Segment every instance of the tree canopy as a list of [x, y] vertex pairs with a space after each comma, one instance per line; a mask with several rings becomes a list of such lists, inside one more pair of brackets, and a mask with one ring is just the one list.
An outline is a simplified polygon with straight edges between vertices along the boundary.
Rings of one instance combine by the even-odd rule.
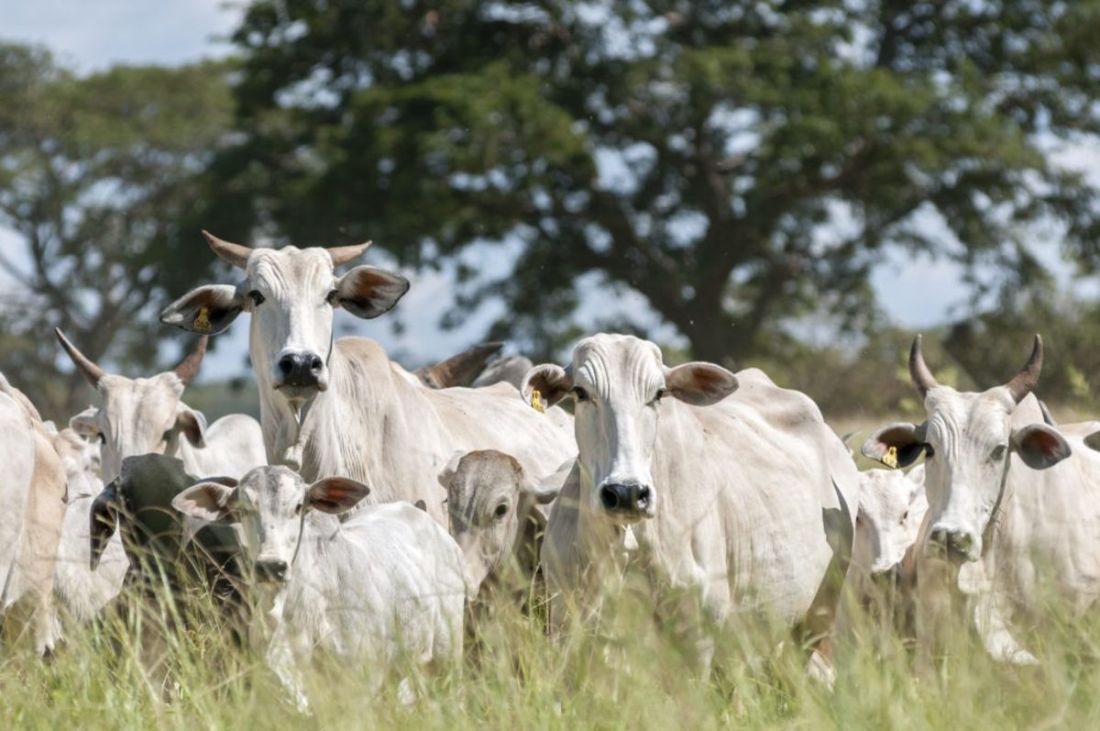
[[1042, 278], [1044, 269], [1026, 243], [1030, 224], [1053, 221], [1071, 253], [1090, 261], [1098, 227], [1096, 191], [1079, 176], [1050, 163], [1052, 146], [1097, 133], [1100, 49], [1092, 40], [1100, 18], [1097, 2], [821, 2], [655, 1], [411, 2], [403, 0], [255, 0], [234, 36], [243, 61], [235, 91], [243, 140], [220, 157], [217, 172], [225, 189], [250, 201], [248, 217], [234, 209], [228, 237], [263, 231], [303, 244], [374, 238], [408, 264], [431, 266], [475, 243], [501, 244], [501, 255], [519, 249], [513, 271], [494, 280], [464, 268], [459, 311], [498, 296], [508, 307], [490, 334], [515, 338], [527, 351], [548, 356], [569, 336], [580, 282], [636, 291], [689, 341], [692, 356], [728, 362], [770, 351], [789, 323], [808, 313], [827, 311], [842, 329], [863, 331], [878, 320], [869, 275], [886, 257], [947, 256], [971, 268], [1001, 272], [1000, 287], [1012, 289]]

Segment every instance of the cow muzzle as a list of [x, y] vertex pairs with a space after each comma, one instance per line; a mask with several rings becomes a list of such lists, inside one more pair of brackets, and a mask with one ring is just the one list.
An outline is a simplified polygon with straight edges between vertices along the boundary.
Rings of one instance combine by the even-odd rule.
[[254, 573], [257, 580], [262, 583], [282, 583], [286, 581], [288, 566], [287, 562], [279, 559], [261, 559], [254, 562]]
[[327, 386], [327, 374], [324, 360], [318, 354], [310, 352], [299, 352], [285, 351], [278, 356], [275, 365], [275, 388], [291, 394], [307, 391], [325, 390]]
[[981, 554], [981, 540], [976, 534], [970, 531], [939, 525], [934, 525], [930, 531], [925, 549], [926, 555], [945, 557], [954, 564], [978, 561]]
[[624, 483], [615, 482], [602, 484], [598, 492], [600, 503], [608, 515], [623, 522], [634, 522], [653, 515], [654, 509], [653, 491], [649, 486], [633, 483]]

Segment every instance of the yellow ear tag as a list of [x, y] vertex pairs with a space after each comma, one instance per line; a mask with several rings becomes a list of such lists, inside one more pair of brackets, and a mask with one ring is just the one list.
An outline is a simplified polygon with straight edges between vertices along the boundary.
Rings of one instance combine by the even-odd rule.
[[896, 446], [890, 446], [881, 459], [882, 463], [891, 468], [898, 468], [897, 450]]
[[533, 388], [531, 396], [531, 407], [540, 413], [545, 413], [545, 406], [541, 399], [541, 394], [539, 390]]
[[201, 307], [193, 322], [193, 328], [198, 331], [203, 332], [210, 332], [214, 329], [209, 318], [209, 311], [207, 307]]

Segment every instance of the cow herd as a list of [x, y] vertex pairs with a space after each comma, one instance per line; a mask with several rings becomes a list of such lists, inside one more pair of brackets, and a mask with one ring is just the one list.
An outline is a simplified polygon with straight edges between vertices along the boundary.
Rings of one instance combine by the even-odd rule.
[[[1051, 592], [1072, 612], [1085, 612], [1100, 592], [1100, 502], [1089, 493], [1100, 482], [1099, 423], [1057, 425], [1034, 395], [1044, 356], [1039, 336], [1025, 366], [1006, 383], [976, 394], [937, 383], [915, 339], [908, 366], [928, 416], [921, 424], [895, 423], [875, 431], [860, 451], [888, 468], [862, 471], [809, 397], [778, 386], [757, 368], [732, 373], [710, 362], [667, 366], [657, 345], [633, 336], [597, 333], [578, 342], [566, 367], [512, 358], [483, 367], [496, 348], [485, 345], [421, 371], [407, 372], [370, 339], [334, 337], [335, 309], [369, 320], [390, 311], [410, 287], [400, 275], [362, 264], [337, 274], [368, 247], [253, 249], [205, 235], [213, 253], [240, 272], [236, 283], [197, 287], [162, 310], [161, 321], [200, 334], [197, 347], [175, 369], [144, 379], [106, 373], [58, 331], [60, 345], [100, 398], [58, 432], [15, 387], [0, 375], [0, 461], [5, 467], [0, 539], [4, 624], [22, 629], [40, 653], [125, 603], [143, 608], [198, 588], [233, 618], [236, 641], [256, 643], [297, 707], [309, 706], [302, 674], [316, 649], [364, 662], [363, 688], [374, 689], [399, 664], [456, 666], [477, 626], [476, 606], [490, 593], [544, 614], [550, 635], [569, 632], [569, 620], [597, 618], [609, 586], [627, 573], [643, 577], [655, 612], [677, 612], [675, 627], [702, 676], [721, 658], [721, 636], [736, 618], [761, 617], [785, 629], [805, 654], [807, 672], [829, 683], [850, 610], [888, 595], [889, 611], [879, 619], [929, 659], [943, 655], [953, 630], [972, 631], [996, 661], [1038, 663], [1020, 633], [1041, 623]], [[249, 314], [249, 351], [259, 393], [260, 419], [231, 414], [211, 424], [181, 399], [202, 363], [207, 340]], [[147, 670], [163, 674], [163, 659], [150, 649]]]

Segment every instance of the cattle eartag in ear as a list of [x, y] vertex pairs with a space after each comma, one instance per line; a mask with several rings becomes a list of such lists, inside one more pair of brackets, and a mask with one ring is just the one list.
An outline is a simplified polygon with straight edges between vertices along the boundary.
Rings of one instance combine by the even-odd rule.
[[895, 446], [890, 446], [881, 458], [881, 462], [891, 468], [898, 468], [897, 447]]
[[199, 308], [199, 310], [193, 322], [193, 327], [196, 331], [205, 332], [210, 332], [213, 330], [213, 326], [209, 318], [209, 309], [204, 306]]
[[537, 389], [533, 389], [532, 391], [530, 404], [532, 408], [540, 413], [545, 413], [545, 406], [541, 398], [541, 392]]

